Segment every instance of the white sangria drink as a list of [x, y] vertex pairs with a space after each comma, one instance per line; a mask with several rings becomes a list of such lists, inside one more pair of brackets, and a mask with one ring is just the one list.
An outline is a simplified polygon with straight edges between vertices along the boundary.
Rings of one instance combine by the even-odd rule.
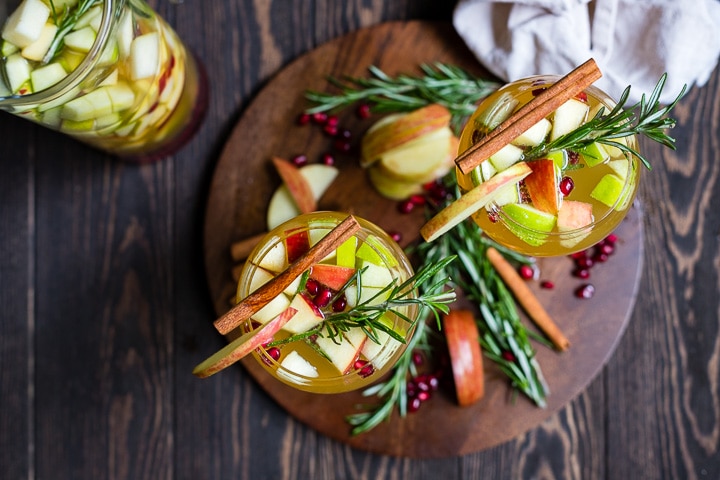
[[172, 153], [191, 137], [201, 122], [207, 103], [207, 88], [202, 70], [174, 32], [143, 0], [23, 0], [4, 21], [1, 34], [0, 69], [0, 108], [71, 136], [102, 150], [132, 161], [152, 161]]
[[[457, 169], [458, 182], [462, 190], [469, 190], [519, 162], [526, 161], [532, 172], [521, 181], [503, 188], [487, 206], [474, 214], [473, 218], [488, 236], [511, 249], [531, 256], [557, 256], [583, 250], [597, 243], [611, 233], [626, 215], [635, 197], [639, 181], [641, 164], [635, 156], [626, 152], [622, 147], [626, 146], [637, 152], [635, 135], [614, 139], [618, 146], [594, 142], [580, 149], [542, 150], [542, 146], [576, 129], [595, 117], [601, 108], [606, 115], [616, 105], [612, 99], [595, 87], [590, 87], [536, 124], [466, 175]], [[559, 78], [552, 76], [537, 76], [510, 83], [485, 99], [471, 117], [461, 135], [458, 152], [466, 151], [523, 105]]]
[[[408, 259], [402, 250], [381, 228], [357, 217], [361, 229], [329, 255], [301, 275], [288, 287], [249, 319], [243, 327], [245, 333], [258, 328], [289, 309], [295, 314], [272, 339], [254, 351], [254, 355], [265, 369], [278, 380], [299, 389], [319, 393], [337, 393], [357, 389], [377, 380], [395, 364], [411, 336], [418, 313], [417, 304], [411, 303], [378, 314], [371, 324], [354, 325], [346, 313], [359, 307], [367, 308], [368, 313], [387, 300], [393, 289], [412, 277], [413, 271]], [[237, 294], [238, 302], [283, 271], [295, 260], [346, 218], [347, 214], [332, 212], [319, 212], [299, 216], [277, 227], [265, 237], [249, 256], [240, 277]]]

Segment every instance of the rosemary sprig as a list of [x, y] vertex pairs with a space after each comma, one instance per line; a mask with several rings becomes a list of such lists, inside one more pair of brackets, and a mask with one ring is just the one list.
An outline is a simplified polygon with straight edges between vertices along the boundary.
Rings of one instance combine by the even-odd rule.
[[686, 90], [686, 85], [674, 100], [667, 106], [662, 106], [659, 101], [668, 75], [663, 74], [657, 83], [648, 99], [643, 94], [640, 101], [625, 110], [631, 87], [626, 87], [616, 105], [609, 113], [605, 114], [605, 107], [601, 108], [594, 117], [576, 129], [552, 141], [539, 144], [525, 152], [524, 158], [528, 160], [541, 157], [551, 151], [563, 149], [574, 150], [582, 148], [594, 142], [613, 146], [629, 154], [636, 156], [648, 170], [652, 169], [648, 160], [636, 150], [616, 140], [631, 135], [642, 135], [674, 150], [675, 146], [675, 139], [666, 134], [665, 130], [673, 128], [676, 124], [676, 120], [667, 116], [683, 96]]
[[331, 77], [327, 80], [340, 89], [339, 95], [315, 91], [306, 91], [306, 98], [316, 105], [306, 111], [312, 113], [345, 108], [357, 102], [367, 102], [375, 112], [400, 112], [413, 110], [432, 103], [440, 104], [448, 108], [452, 116], [452, 126], [458, 132], [467, 119], [474, 111], [477, 103], [499, 87], [498, 83], [474, 77], [459, 67], [438, 62], [431, 65], [424, 64], [420, 66], [424, 74], [418, 76], [401, 74], [393, 78], [374, 65], [369, 67], [371, 78], [362, 78], [346, 76], [340, 79]]
[[57, 15], [53, 0], [49, 0], [51, 9], [53, 13], [53, 17], [55, 24], [59, 27], [48, 50], [42, 61], [43, 64], [46, 64], [53, 60], [63, 46], [65, 36], [72, 31], [78, 21], [93, 5], [101, 3], [102, 0], [80, 0], [72, 12], [68, 6], [66, 5], [62, 15]]

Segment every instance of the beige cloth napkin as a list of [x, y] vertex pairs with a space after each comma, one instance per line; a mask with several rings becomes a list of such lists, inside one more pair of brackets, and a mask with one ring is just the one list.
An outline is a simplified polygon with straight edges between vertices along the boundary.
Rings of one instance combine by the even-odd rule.
[[705, 84], [716, 66], [720, 52], [720, 0], [523, 0], [517, 1], [461, 0], [455, 8], [453, 22], [456, 30], [483, 65], [503, 80], [510, 81], [537, 74], [565, 74], [591, 57], [595, 59], [604, 76], [595, 84], [616, 99], [628, 85], [632, 86], [630, 101], [638, 101], [642, 93], [649, 94], [662, 74], [666, 72], [669, 76], [660, 102], [667, 103], [674, 99], [684, 84], [701, 86]]

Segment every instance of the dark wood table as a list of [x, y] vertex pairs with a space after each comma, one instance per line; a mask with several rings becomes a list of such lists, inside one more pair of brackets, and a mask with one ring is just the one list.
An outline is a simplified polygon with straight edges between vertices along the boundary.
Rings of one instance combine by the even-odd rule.
[[611, 360], [585, 391], [542, 424], [495, 448], [458, 457], [428, 460], [387, 457], [353, 449], [298, 423], [264, 393], [242, 367], [201, 382], [190, 374], [194, 365], [225, 342], [208, 327], [215, 316], [204, 271], [202, 236], [206, 202], [215, 165], [229, 134], [251, 100], [276, 72], [299, 55], [344, 33], [394, 19], [450, 19], [452, 4], [428, 1], [386, 2], [187, 0], [183, 3], [151, 2], [203, 60], [209, 75], [212, 94], [208, 115], [199, 133], [186, 148], [167, 160], [141, 167], [123, 163], [62, 136], [6, 114], [0, 115], [3, 144], [0, 162], [0, 479], [252, 479], [429, 478], [720, 479], [720, 379], [719, 270], [720, 138], [720, 74], [717, 70], [706, 87], [693, 89], [676, 109], [678, 150], [672, 152], [647, 143], [643, 145], [655, 168], [643, 178], [641, 196], [644, 207], [645, 259], [638, 297], [627, 329]]

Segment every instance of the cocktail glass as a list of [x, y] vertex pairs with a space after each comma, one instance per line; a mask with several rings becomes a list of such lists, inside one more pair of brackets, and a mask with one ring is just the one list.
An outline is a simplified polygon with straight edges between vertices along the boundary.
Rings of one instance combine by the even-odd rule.
[[[473, 219], [490, 238], [515, 251], [532, 256], [560, 256], [583, 250], [599, 242], [611, 233], [625, 217], [635, 198], [640, 176], [640, 163], [636, 157], [615, 146], [594, 143], [578, 151], [562, 150], [548, 152], [540, 159], [527, 159], [534, 171], [521, 182], [504, 188], [489, 205], [474, 214]], [[607, 114], [615, 104], [607, 94], [591, 86], [523, 134], [466, 175], [457, 169], [458, 183], [462, 191], [467, 191], [513, 164], [523, 160], [530, 148], [577, 124], [583, 124], [594, 117], [602, 106]], [[464, 152], [542, 90], [560, 79], [555, 76], [535, 76], [510, 83], [489, 96], [481, 103], [464, 128], [459, 143], [459, 153]], [[637, 141], [634, 135], [614, 140], [637, 151]]]
[[[372, 330], [374, 339], [358, 326], [338, 332], [334, 340], [328, 332], [328, 315], [345, 311], [358, 304], [379, 304], [387, 297], [388, 291], [383, 289], [394, 282], [399, 285], [413, 275], [411, 264], [401, 248], [379, 227], [366, 220], [356, 217], [361, 227], [358, 232], [264, 307], [242, 327], [246, 333], [269, 321], [290, 306], [298, 311], [272, 341], [289, 343], [267, 343], [253, 352], [256, 359], [275, 378], [297, 389], [319, 393], [336, 393], [359, 389], [382, 377], [396, 362], [407, 345], [380, 329]], [[240, 275], [237, 296], [238, 302], [283, 270], [295, 259], [346, 218], [347, 214], [332, 212], [316, 212], [296, 217], [270, 231], [249, 256]], [[419, 310], [414, 303], [398, 309], [405, 318], [389, 312], [382, 315], [378, 321], [408, 341], [411, 337]], [[351, 280], [346, 289], [341, 289], [352, 275], [360, 271], [360, 282]]]
[[148, 162], [162, 158], [176, 151], [190, 139], [201, 123], [208, 101], [207, 83], [201, 66], [189, 52], [173, 30], [142, 0], [24, 0], [4, 19], [0, 57], [0, 109], [64, 133], [92, 146], [129, 161]]

